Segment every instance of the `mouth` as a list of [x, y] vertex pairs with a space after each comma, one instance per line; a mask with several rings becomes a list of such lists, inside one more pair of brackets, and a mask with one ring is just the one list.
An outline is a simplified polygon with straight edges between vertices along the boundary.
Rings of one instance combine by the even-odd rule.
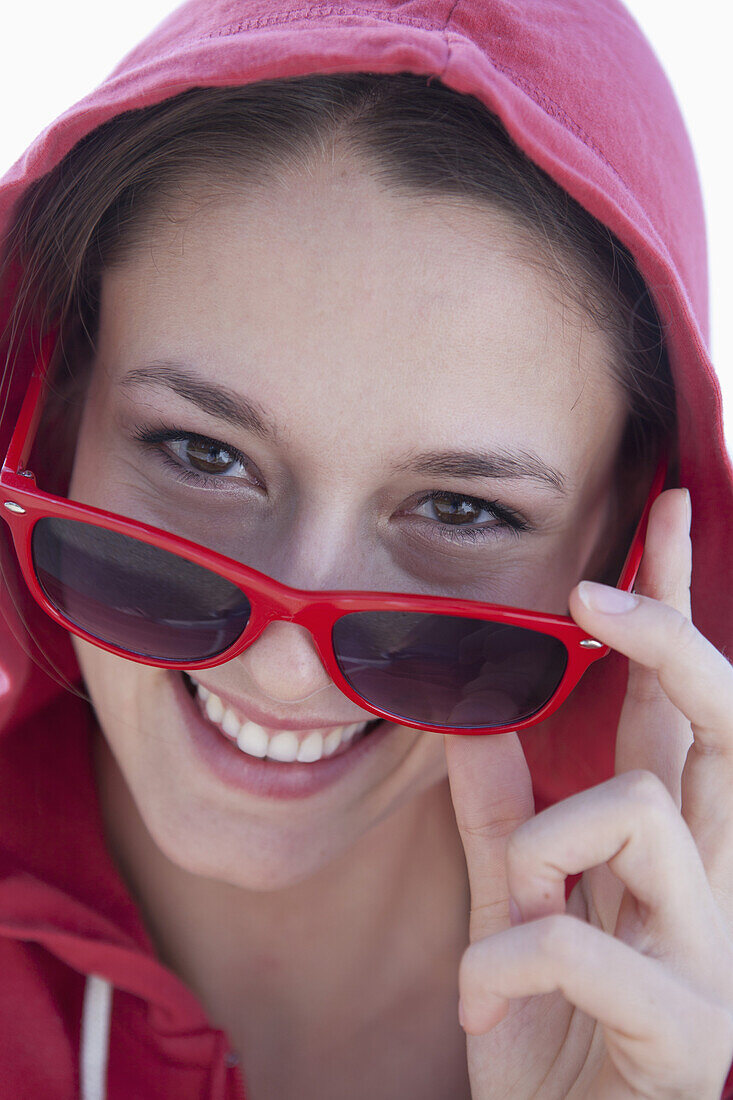
[[203, 717], [246, 757], [276, 761], [285, 765], [293, 763], [318, 765], [321, 761], [342, 755], [384, 723], [381, 718], [335, 727], [307, 730], [269, 729], [239, 714], [221, 698], [201, 684], [190, 674], [182, 672], [183, 680], [187, 691]]

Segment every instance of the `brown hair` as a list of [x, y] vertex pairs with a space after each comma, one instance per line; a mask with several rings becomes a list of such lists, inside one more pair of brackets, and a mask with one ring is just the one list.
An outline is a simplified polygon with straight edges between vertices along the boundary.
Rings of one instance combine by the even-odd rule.
[[21, 274], [6, 335], [7, 363], [28, 324], [40, 332], [58, 324], [62, 337], [59, 376], [69, 387], [80, 382], [79, 364], [89, 359], [96, 333], [101, 273], [140, 243], [152, 218], [177, 197], [191, 176], [261, 179], [300, 160], [304, 165], [338, 141], [359, 157], [367, 170], [392, 189], [472, 200], [503, 211], [528, 232], [533, 246], [526, 257], [554, 273], [565, 298], [610, 335], [616, 353], [614, 369], [627, 398], [629, 414], [622, 464], [638, 477], [651, 464], [662, 440], [673, 438], [674, 393], [659, 317], [630, 253], [610, 231], [575, 201], [513, 143], [497, 118], [477, 99], [454, 91], [436, 79], [412, 74], [344, 73], [264, 81], [237, 87], [195, 88], [152, 106], [121, 114], [86, 135], [50, 173], [30, 188], [23, 197], [8, 239], [0, 293], [11, 269]]

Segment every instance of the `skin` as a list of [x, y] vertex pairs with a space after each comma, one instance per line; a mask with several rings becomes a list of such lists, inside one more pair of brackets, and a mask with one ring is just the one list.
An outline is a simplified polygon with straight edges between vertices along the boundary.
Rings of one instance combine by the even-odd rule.
[[[575, 584], [592, 573], [612, 515], [613, 466], [626, 415], [607, 338], [554, 295], [551, 278], [526, 261], [527, 237], [501, 214], [463, 202], [385, 192], [357, 163], [339, 155], [298, 176], [244, 189], [195, 187], [148, 230], [145, 243], [103, 276], [98, 348], [78, 439], [70, 497], [179, 532], [300, 588], [352, 588], [451, 594], [563, 613], [568, 606], [583, 628], [636, 659], [673, 662], [663, 631], [686, 614], [684, 493], [665, 492], [655, 510], [642, 580], [646, 610], [608, 619], [582, 605]], [[188, 983], [240, 1053], [255, 1100], [342, 1096], [345, 1080], [351, 1097], [465, 1097], [634, 1096], [633, 1075], [651, 1072], [636, 1046], [632, 1055], [594, 1023], [605, 1009], [623, 1015], [607, 964], [599, 966], [592, 1003], [569, 984], [549, 1022], [537, 996], [579, 967], [561, 932], [532, 939], [532, 930], [588, 916], [587, 932], [611, 931], [620, 900], [613, 876], [585, 885], [564, 915], [562, 874], [608, 861], [628, 840], [618, 822], [642, 821], [656, 771], [674, 787], [691, 738], [685, 675], [671, 663], [672, 703], [659, 691], [626, 707], [618, 780], [534, 817], [525, 758], [517, 737], [446, 738], [397, 726], [364, 766], [312, 797], [283, 803], [225, 789], [190, 757], [181, 740], [171, 672], [121, 660], [76, 639], [78, 657], [100, 724], [94, 759], [109, 844], [164, 961]], [[369, 718], [332, 685], [305, 630], [276, 622], [238, 659], [200, 674], [207, 686], [280, 715], [348, 722]], [[693, 1072], [689, 1098], [709, 1096], [733, 1049], [732, 992], [720, 986], [720, 953], [731, 952], [726, 924], [707, 890], [701, 914], [686, 914], [689, 951], [664, 973], [689, 1010], [707, 1022], [704, 1092]], [[202, 377], [245, 395], [277, 422], [276, 442], [233, 428], [162, 387], [121, 384], [127, 371], [162, 358], [184, 361]], [[250, 461], [217, 490], [180, 483], [151, 447], [134, 440], [135, 427], [159, 421], [239, 447]], [[564, 493], [537, 479], [441, 477], [398, 469], [412, 451], [457, 448], [531, 451], [563, 476]], [[517, 536], [482, 512], [477, 522], [494, 528], [477, 542], [451, 542], [424, 495], [434, 489], [498, 502], [527, 518], [527, 529]], [[685, 824], [670, 795], [660, 813], [660, 847], [670, 852]], [[699, 963], [700, 928], [715, 911], [717, 964]], [[623, 944], [629, 983], [649, 990], [642, 954]], [[720, 693], [716, 653], [701, 638], [694, 657]], [[675, 871], [707, 885], [692, 840]], [[509, 929], [509, 883], [528, 922]], [[464, 1002], [468, 1050], [454, 1010], [459, 985]], [[636, 633], [624, 623], [644, 614]], [[625, 774], [652, 776], [638, 785]]]

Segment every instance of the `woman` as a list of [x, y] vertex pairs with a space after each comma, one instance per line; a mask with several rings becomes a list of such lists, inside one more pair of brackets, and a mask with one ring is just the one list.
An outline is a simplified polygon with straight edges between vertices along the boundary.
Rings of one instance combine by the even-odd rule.
[[[5, 385], [3, 505], [7, 521], [2, 923], [4, 1084], [8, 1096], [335, 1097], [720, 1097], [733, 1054], [730, 764], [733, 675], [720, 650], [729, 643], [729, 471], [706, 351], [704, 234], [693, 161], [670, 88], [622, 7], [495, 3], [393, 7], [186, 4], [124, 61], [109, 81], [55, 124], [3, 181]], [[53, 384], [28, 386], [35, 365]], [[695, 576], [690, 620], [691, 513]]]

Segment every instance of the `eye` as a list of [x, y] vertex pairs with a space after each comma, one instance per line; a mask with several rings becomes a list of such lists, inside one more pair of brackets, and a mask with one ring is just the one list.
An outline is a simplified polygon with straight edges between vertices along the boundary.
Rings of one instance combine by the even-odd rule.
[[434, 537], [448, 538], [457, 541], [495, 537], [502, 531], [517, 534], [530, 528], [525, 518], [512, 509], [495, 501], [490, 501], [470, 496], [442, 491], [435, 491], [421, 498], [412, 514], [420, 515], [435, 522], [427, 526], [437, 529]]
[[171, 440], [168, 444], [168, 449], [183, 463], [204, 474], [216, 476], [238, 472], [237, 468], [244, 468], [239, 452], [218, 441], [195, 436], [188, 436], [180, 439]]
[[178, 480], [188, 483], [205, 484], [215, 489], [227, 482], [245, 481], [262, 489], [262, 483], [252, 462], [238, 449], [223, 441], [174, 428], [161, 426], [146, 428], [139, 425], [134, 431], [134, 438], [151, 450], [166, 465], [174, 470]]

